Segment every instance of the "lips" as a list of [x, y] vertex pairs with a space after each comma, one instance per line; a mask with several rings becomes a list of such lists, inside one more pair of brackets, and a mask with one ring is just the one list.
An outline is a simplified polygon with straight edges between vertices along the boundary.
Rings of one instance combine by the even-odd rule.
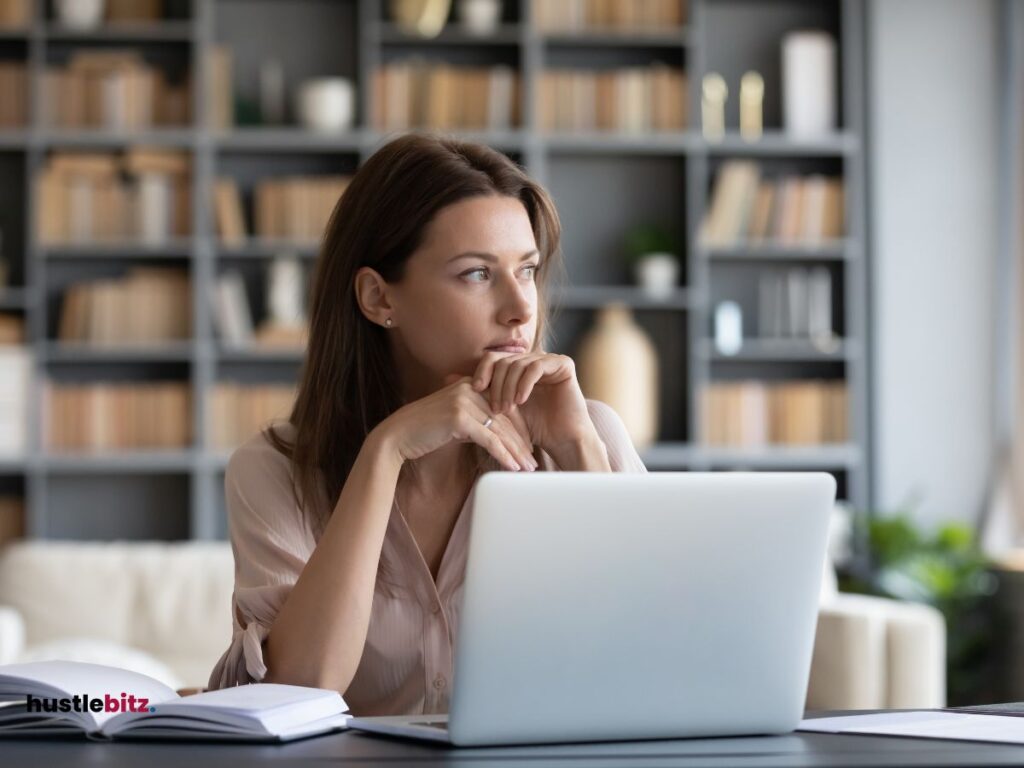
[[490, 350], [509, 352], [521, 353], [526, 351], [526, 345], [519, 343], [513, 344], [505, 344], [486, 348]]

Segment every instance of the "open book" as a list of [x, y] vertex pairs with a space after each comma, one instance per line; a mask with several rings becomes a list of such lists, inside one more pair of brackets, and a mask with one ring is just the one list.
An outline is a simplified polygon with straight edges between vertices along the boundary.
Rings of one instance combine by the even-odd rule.
[[180, 697], [174, 690], [148, 676], [110, 666], [68, 661], [47, 661], [0, 666], [0, 736], [20, 735], [27, 736], [81, 733], [94, 740], [162, 738], [167, 739], [233, 741], [285, 741], [344, 729], [349, 718], [346, 703], [337, 691], [280, 684], [251, 684]]

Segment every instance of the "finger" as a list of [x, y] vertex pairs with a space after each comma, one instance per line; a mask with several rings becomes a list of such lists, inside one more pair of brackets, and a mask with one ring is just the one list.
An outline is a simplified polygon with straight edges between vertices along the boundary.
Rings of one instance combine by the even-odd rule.
[[509, 354], [491, 349], [482, 356], [473, 377], [473, 390], [480, 392], [484, 391], [490, 383], [493, 367], [496, 362]]
[[536, 469], [537, 463], [532, 455], [531, 446], [507, 416], [503, 415], [496, 417], [490, 429], [497, 431], [505, 443], [512, 451], [520, 465], [531, 470]]
[[500, 413], [502, 387], [511, 363], [509, 358], [496, 360], [492, 368], [490, 383], [488, 388], [489, 392], [489, 401], [492, 412], [496, 413]]
[[459, 423], [456, 430], [483, 447], [503, 465], [513, 471], [520, 471], [522, 466], [516, 459], [512, 452], [498, 433], [490, 428], [483, 426], [483, 422], [466, 410], [460, 412]]
[[514, 403], [518, 405], [526, 402], [532, 392], [534, 387], [544, 374], [544, 369], [543, 365], [531, 364], [524, 374], [520, 377], [514, 399]]
[[501, 412], [505, 412], [516, 403], [516, 395], [521, 379], [532, 366], [543, 365], [543, 358], [531, 354], [518, 359], [512, 364], [503, 384], [501, 395]]

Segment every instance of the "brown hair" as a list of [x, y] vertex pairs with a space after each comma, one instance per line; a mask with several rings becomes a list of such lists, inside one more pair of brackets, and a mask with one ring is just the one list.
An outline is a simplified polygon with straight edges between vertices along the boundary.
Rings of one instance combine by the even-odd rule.
[[[311, 283], [309, 340], [295, 403], [288, 420], [295, 428], [294, 442], [287, 442], [270, 427], [264, 433], [273, 446], [290, 459], [296, 501], [309, 517], [315, 538], [319, 539], [366, 437], [373, 428], [403, 404], [386, 329], [364, 317], [356, 298], [354, 279], [360, 267], [372, 267], [390, 284], [403, 280], [407, 260], [420, 244], [427, 226], [442, 208], [473, 196], [505, 195], [521, 200], [528, 214], [541, 257], [536, 276], [538, 296], [537, 330], [533, 348], [540, 347], [550, 318], [547, 294], [553, 266], [564, 276], [559, 246], [561, 227], [555, 207], [547, 192], [508, 157], [484, 145], [421, 133], [408, 133], [385, 144], [360, 167], [335, 206], [325, 231]], [[315, 499], [322, 492], [328, 503], [325, 511], [313, 513], [318, 504], [303, 501]], [[478, 448], [478, 468], [487, 453]]]

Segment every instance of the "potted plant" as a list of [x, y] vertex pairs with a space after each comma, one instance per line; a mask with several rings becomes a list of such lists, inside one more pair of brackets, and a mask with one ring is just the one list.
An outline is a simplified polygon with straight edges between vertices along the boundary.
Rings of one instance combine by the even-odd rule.
[[991, 661], [994, 637], [992, 598], [999, 584], [991, 563], [978, 546], [974, 532], [969, 526], [959, 523], [945, 523], [932, 532], [922, 531], [907, 512], [875, 517], [864, 523], [865, 515], [858, 515], [858, 533], [867, 544], [871, 563], [866, 573], [841, 579], [842, 590], [930, 604], [944, 615], [947, 628], [947, 681], [950, 705], [974, 703], [989, 698], [992, 676]]
[[632, 269], [635, 282], [652, 298], [664, 299], [669, 297], [678, 284], [680, 267], [679, 255], [680, 245], [678, 238], [668, 229], [654, 224], [646, 224], [633, 227], [626, 234], [624, 246], [627, 263]]

